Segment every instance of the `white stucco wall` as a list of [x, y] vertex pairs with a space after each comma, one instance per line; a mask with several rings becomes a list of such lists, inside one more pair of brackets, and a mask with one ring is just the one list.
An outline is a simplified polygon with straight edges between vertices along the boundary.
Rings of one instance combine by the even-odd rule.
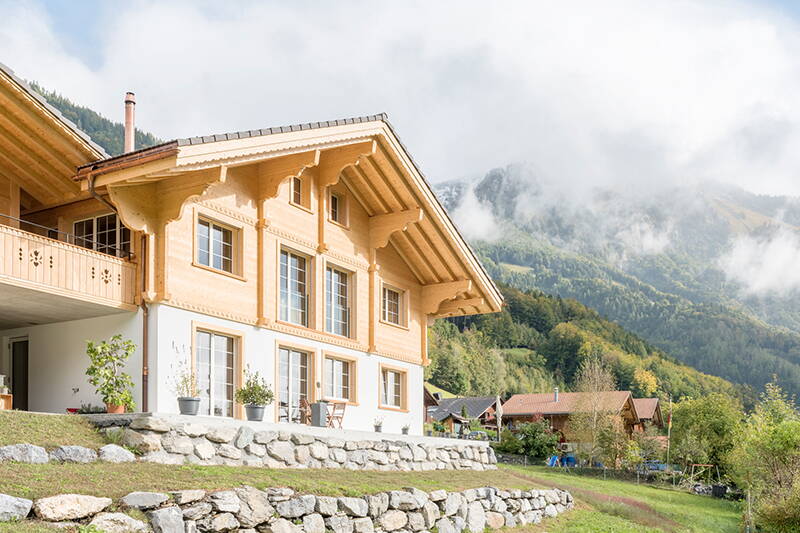
[[[400, 434], [403, 425], [410, 424], [410, 434], [421, 435], [424, 417], [423, 398], [423, 367], [329, 344], [179, 309], [163, 305], [153, 305], [150, 309], [151, 324], [150, 411], [176, 414], [178, 410], [173, 384], [173, 376], [181, 361], [189, 362], [192, 355], [192, 322], [196, 321], [203, 324], [235, 331], [243, 337], [244, 352], [242, 356], [245, 367], [258, 371], [276, 391], [275, 365], [277, 346], [282, 342], [316, 351], [314, 387], [319, 385], [323, 349], [357, 359], [357, 405], [347, 405], [344, 421], [345, 429], [372, 431], [374, 420], [380, 416], [383, 420], [383, 432]], [[400, 412], [378, 408], [380, 363], [407, 371], [408, 387], [407, 412]], [[265, 421], [276, 421], [274, 405], [266, 410]], [[317, 388], [317, 398], [321, 391]]]
[[8, 340], [19, 337], [27, 337], [29, 342], [29, 411], [64, 413], [67, 408], [78, 408], [84, 403], [103, 405], [84, 375], [89, 362], [86, 354], [86, 340], [104, 340], [121, 333], [124, 338], [132, 340], [137, 346], [136, 352], [129, 360], [125, 370], [132, 376], [135, 385], [134, 398], [138, 405], [141, 399], [141, 312], [137, 311], [80, 320], [25, 327], [0, 331], [0, 374], [10, 374], [10, 356], [8, 348]]

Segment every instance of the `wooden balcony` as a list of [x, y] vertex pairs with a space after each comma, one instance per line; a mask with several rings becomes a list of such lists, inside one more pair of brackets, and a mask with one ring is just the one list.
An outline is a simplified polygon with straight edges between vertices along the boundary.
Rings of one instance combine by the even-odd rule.
[[130, 261], [0, 224], [0, 327], [18, 325], [14, 319], [15, 315], [26, 316], [18, 321], [26, 324], [82, 318], [121, 311], [136, 309], [136, 264]]

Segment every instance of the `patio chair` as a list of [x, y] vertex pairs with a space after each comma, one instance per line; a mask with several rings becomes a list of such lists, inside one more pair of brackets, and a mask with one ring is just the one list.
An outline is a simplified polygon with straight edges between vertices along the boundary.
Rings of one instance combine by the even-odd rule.
[[332, 428], [339, 427], [337, 428], [342, 428], [343, 420], [347, 404], [344, 402], [333, 402], [331, 405], [331, 409], [329, 412], [327, 427]]
[[311, 406], [308, 402], [306, 398], [301, 398], [299, 406], [299, 419], [302, 424], [310, 425], [312, 417]]

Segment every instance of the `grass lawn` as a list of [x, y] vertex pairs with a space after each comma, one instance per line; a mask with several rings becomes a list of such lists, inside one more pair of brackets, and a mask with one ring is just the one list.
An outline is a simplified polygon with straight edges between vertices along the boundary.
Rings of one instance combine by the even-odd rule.
[[37, 445], [50, 449], [66, 444], [83, 446], [96, 449], [103, 446], [106, 442], [90, 423], [80, 416], [74, 415], [56, 415], [15, 411], [0, 411], [0, 446], [4, 445], [25, 443]]
[[602, 532], [606, 533], [651, 532], [734, 533], [740, 531], [741, 510], [737, 503], [690, 494], [683, 491], [613, 480], [605, 480], [582, 476], [544, 467], [528, 467], [504, 466], [503, 471], [528, 479], [531, 483], [570, 490], [578, 503], [575, 512], [565, 514], [553, 521], [547, 522], [545, 528], [533, 527], [524, 529], [532, 532], [565, 533]]

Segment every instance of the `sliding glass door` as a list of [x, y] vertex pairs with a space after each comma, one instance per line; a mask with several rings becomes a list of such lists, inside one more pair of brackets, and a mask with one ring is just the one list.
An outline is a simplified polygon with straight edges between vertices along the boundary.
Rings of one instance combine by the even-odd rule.
[[234, 399], [235, 339], [229, 336], [206, 331], [197, 331], [196, 346], [196, 367], [198, 387], [198, 392], [201, 399], [200, 408], [200, 414], [227, 417], [234, 417]]
[[309, 400], [308, 386], [309, 382], [309, 354], [302, 351], [280, 347], [279, 355], [279, 422], [305, 422], [301, 413], [301, 400]]

